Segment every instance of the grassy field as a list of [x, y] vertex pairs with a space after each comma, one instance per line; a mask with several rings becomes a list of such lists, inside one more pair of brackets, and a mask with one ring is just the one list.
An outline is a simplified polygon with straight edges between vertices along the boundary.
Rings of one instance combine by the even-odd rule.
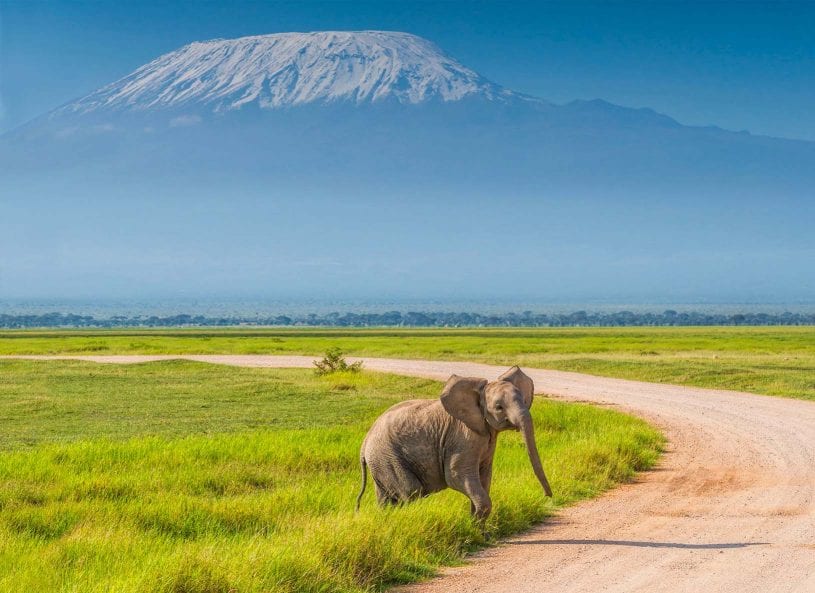
[[[405, 397], [436, 397], [441, 387], [436, 382], [363, 372], [319, 378], [304, 370], [241, 369], [178, 361], [122, 366], [69, 362], [0, 361], [0, 592], [170, 592], [181, 593], [363, 591], [420, 578], [484, 543], [468, 515], [469, 504], [461, 494], [447, 491], [399, 509], [379, 510], [369, 490], [358, 515], [351, 510], [359, 482], [358, 447], [370, 422], [386, 407]], [[488, 529], [499, 536], [514, 532], [546, 517], [554, 508], [599, 493], [655, 462], [662, 441], [660, 435], [639, 420], [608, 410], [541, 399], [533, 408], [540, 450], [556, 494], [554, 501], [543, 498], [517, 434], [503, 434], [499, 441], [493, 491], [495, 507]], [[175, 348], [177, 338], [124, 337], [125, 344], [142, 340]], [[262, 337], [254, 345], [277, 344], [276, 338]], [[210, 343], [197, 336], [185, 345]], [[88, 344], [88, 338], [55, 343]]]
[[34, 331], [0, 331], [0, 354], [226, 353], [320, 355], [332, 346], [339, 346], [348, 354], [357, 355], [478, 361], [577, 371], [593, 374], [650, 381], [749, 391], [758, 393], [815, 400], [815, 327], [782, 327], [736, 328], [694, 327], [690, 328], [605, 328], [385, 330], [257, 329], [207, 330], [38, 332]]

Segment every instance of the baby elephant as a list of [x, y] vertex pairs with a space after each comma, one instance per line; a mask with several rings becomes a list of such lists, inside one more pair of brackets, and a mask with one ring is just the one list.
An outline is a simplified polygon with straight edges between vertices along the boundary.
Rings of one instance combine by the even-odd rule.
[[522, 432], [532, 467], [547, 496], [553, 495], [538, 455], [530, 411], [534, 390], [533, 381], [517, 367], [513, 367], [494, 382], [489, 383], [484, 379], [453, 376], [448, 380], [439, 400], [410, 400], [394, 405], [378, 418], [366, 436], [361, 446], [362, 488], [356, 500], [357, 510], [366, 486], [366, 465], [375, 483], [376, 495], [380, 505], [403, 503], [450, 487], [466, 495], [471, 500], [471, 515], [483, 521], [491, 512], [490, 488], [493, 462], [498, 432], [512, 428]]

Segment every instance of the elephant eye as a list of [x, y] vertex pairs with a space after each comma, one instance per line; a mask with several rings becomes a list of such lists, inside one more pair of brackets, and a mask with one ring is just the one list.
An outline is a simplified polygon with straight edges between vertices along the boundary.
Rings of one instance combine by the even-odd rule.
[[497, 411], [502, 411], [503, 408], [502, 407], [500, 404], [496, 404], [495, 409]]

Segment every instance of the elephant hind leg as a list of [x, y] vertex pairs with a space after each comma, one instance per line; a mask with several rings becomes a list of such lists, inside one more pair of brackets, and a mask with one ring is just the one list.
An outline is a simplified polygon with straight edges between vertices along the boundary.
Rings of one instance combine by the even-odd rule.
[[406, 471], [400, 480], [398, 496], [401, 502], [409, 502], [425, 496], [428, 494], [423, 484], [416, 475], [409, 471]]
[[395, 504], [394, 498], [375, 476], [373, 479], [376, 498], [378, 504], [382, 507]]
[[375, 487], [376, 496], [378, 504], [383, 507], [388, 506], [393, 506], [399, 504], [399, 498], [389, 493], [384, 490], [377, 484]]
[[387, 486], [374, 478], [375, 489], [377, 500], [380, 506], [396, 505], [406, 503], [426, 495], [427, 494], [418, 478], [408, 472], [403, 472]]

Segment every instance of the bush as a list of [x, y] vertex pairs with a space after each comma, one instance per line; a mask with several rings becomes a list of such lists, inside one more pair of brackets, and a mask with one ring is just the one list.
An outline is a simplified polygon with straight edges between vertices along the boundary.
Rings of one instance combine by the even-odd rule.
[[350, 364], [346, 361], [340, 348], [331, 348], [326, 353], [322, 360], [318, 361], [314, 361], [316, 375], [322, 376], [340, 372], [358, 372], [362, 367], [362, 362], [360, 361]]

